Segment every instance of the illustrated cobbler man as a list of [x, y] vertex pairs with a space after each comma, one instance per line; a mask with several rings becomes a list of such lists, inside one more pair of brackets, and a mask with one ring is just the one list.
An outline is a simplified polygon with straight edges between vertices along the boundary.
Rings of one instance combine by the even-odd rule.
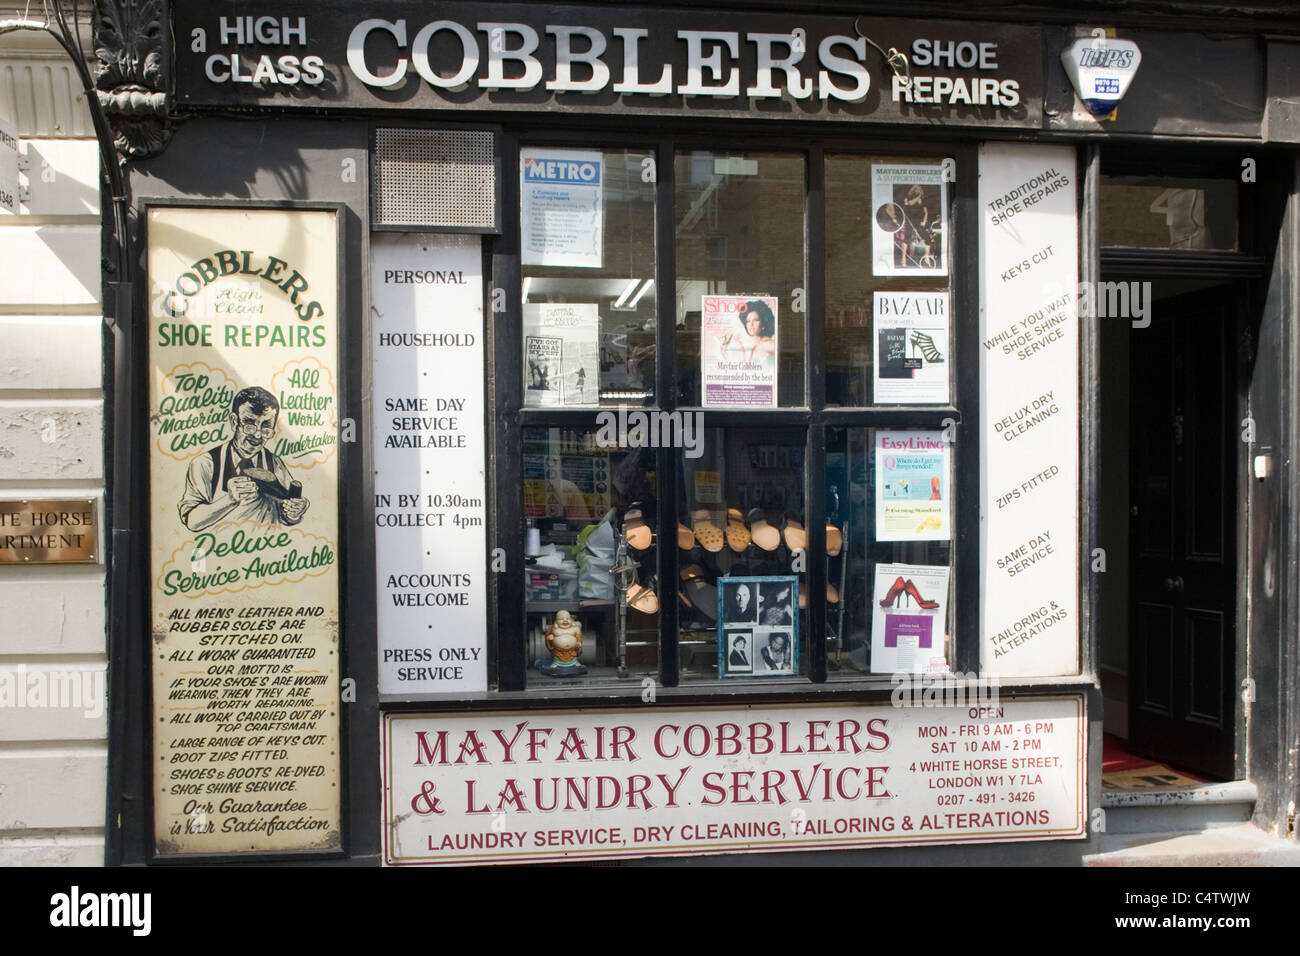
[[264, 388], [253, 386], [239, 391], [232, 401], [229, 419], [234, 434], [230, 441], [208, 449], [192, 459], [187, 472], [185, 491], [177, 507], [181, 518], [190, 531], [199, 531], [221, 521], [292, 525], [300, 523], [310, 503], [301, 496], [301, 484], [293, 480], [282, 460], [265, 447], [275, 434], [280, 407], [274, 396]]

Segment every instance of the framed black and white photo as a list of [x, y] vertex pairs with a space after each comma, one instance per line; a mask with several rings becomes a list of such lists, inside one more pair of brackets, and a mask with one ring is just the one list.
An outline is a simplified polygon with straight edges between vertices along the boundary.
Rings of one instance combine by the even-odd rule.
[[718, 580], [719, 677], [765, 677], [794, 676], [798, 670], [798, 578], [794, 576], [763, 576], [759, 577], [723, 577]]
[[794, 675], [794, 665], [792, 630], [772, 629], [760, 635], [755, 643], [757, 662], [756, 672], [760, 675]]
[[719, 620], [725, 618], [729, 623], [751, 625], [758, 622], [758, 590], [754, 578], [723, 578], [718, 581], [718, 592], [722, 607]]
[[727, 657], [728, 669], [734, 673], [753, 673], [753, 632], [746, 630], [737, 630], [726, 633]]

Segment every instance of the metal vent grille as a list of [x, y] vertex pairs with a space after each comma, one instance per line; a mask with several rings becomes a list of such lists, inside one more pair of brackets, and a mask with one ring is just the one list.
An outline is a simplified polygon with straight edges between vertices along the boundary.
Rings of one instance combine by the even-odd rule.
[[498, 232], [496, 135], [492, 130], [381, 128], [376, 130], [372, 183], [372, 212], [376, 226], [416, 226], [450, 228], [483, 232]]

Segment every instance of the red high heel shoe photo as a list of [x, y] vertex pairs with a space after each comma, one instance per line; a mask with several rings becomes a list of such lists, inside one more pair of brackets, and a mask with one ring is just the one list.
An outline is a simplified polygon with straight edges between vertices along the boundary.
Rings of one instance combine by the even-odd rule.
[[938, 601], [928, 600], [922, 597], [913, 582], [909, 579], [903, 583], [903, 590], [911, 599], [915, 600], [918, 606], [923, 609], [930, 610], [937, 609], [939, 605]]
[[882, 608], [896, 607], [904, 591], [905, 587], [904, 579], [899, 576], [891, 586], [884, 597], [879, 603]]

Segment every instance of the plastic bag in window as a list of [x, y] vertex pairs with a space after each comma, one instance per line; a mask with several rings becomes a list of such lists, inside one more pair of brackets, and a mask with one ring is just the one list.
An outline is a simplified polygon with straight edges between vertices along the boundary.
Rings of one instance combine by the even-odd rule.
[[611, 510], [600, 523], [586, 526], [578, 535], [575, 557], [579, 568], [578, 597], [584, 599], [613, 600], [614, 594], [611, 572], [615, 557], [616, 541], [613, 525], [613, 511]]

